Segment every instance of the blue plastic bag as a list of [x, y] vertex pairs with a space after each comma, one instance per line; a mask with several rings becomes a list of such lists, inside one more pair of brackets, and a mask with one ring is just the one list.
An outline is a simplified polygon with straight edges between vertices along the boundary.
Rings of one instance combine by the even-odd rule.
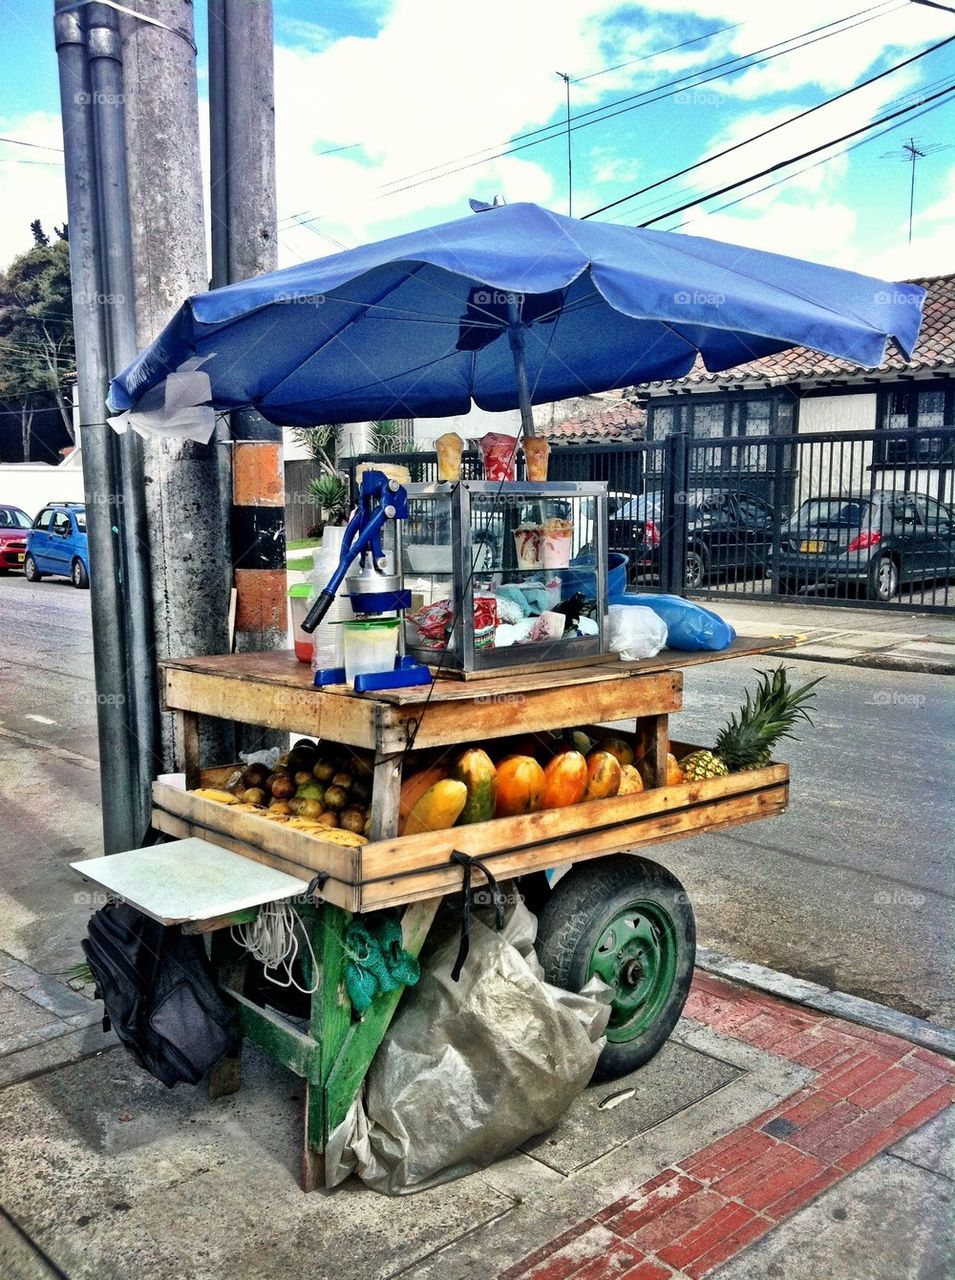
[[735, 629], [715, 613], [698, 604], [674, 595], [624, 593], [611, 597], [611, 603], [650, 608], [666, 623], [668, 630], [668, 648], [690, 652], [701, 651], [720, 651], [728, 647], [736, 637]]

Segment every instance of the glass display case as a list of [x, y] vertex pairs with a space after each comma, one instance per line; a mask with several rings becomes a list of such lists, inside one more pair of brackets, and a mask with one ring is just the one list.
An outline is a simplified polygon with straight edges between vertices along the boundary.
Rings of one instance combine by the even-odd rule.
[[409, 517], [399, 523], [400, 555], [405, 584], [413, 599], [405, 618], [406, 652], [445, 675], [465, 675], [531, 665], [566, 666], [607, 657], [609, 650], [607, 567], [607, 491], [604, 482], [510, 483], [468, 480], [407, 486]]

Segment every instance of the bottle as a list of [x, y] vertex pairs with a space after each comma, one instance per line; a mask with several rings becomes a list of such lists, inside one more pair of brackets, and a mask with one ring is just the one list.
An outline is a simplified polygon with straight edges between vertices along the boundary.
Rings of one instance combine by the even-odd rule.
[[[335, 599], [322, 621], [315, 629], [312, 662], [313, 672], [344, 666], [342, 627], [337, 624], [353, 615], [347, 597], [336, 595]], [[345, 528], [338, 526], [325, 526], [321, 547], [313, 550], [313, 570], [309, 578], [311, 590], [309, 608], [329, 581], [338, 566]]]

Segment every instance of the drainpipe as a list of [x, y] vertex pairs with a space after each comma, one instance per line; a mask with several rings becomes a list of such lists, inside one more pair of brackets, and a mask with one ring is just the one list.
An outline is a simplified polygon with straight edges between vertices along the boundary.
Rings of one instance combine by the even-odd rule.
[[[105, 298], [106, 332], [111, 369], [123, 369], [137, 354], [133, 269], [133, 253], [126, 157], [125, 104], [122, 52], [117, 15], [108, 5], [90, 4], [87, 22], [88, 51], [100, 185], [101, 267]], [[142, 441], [131, 429], [118, 439], [123, 501], [117, 513], [122, 530], [121, 544], [127, 633], [127, 674], [128, 696], [137, 738], [136, 760], [138, 769], [137, 808], [139, 828], [144, 838], [150, 823], [150, 785], [162, 766], [157, 747], [159, 710], [153, 637]]]
[[114, 526], [118, 496], [114, 480], [116, 437], [105, 421], [105, 398], [110, 374], [102, 302], [104, 292], [97, 261], [98, 222], [91, 89], [86, 53], [86, 35], [79, 11], [68, 11], [72, 0], [56, 0], [54, 26], [58, 62], [70, 241], [70, 262], [78, 383], [79, 431], [90, 553], [94, 667], [105, 853], [136, 846], [138, 833], [136, 796], [138, 784], [136, 740], [127, 703], [127, 665], [118, 528]]

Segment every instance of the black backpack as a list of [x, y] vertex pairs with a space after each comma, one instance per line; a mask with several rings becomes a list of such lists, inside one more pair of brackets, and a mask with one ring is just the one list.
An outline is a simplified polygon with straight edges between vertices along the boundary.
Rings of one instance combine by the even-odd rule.
[[105, 1005], [104, 1031], [112, 1027], [139, 1065], [170, 1087], [181, 1081], [195, 1084], [236, 1046], [238, 1039], [236, 1015], [221, 995], [199, 937], [184, 935], [179, 927], [159, 924], [125, 903], [110, 903], [98, 910], [89, 920], [88, 937], [81, 942], [96, 984], [95, 995]]

